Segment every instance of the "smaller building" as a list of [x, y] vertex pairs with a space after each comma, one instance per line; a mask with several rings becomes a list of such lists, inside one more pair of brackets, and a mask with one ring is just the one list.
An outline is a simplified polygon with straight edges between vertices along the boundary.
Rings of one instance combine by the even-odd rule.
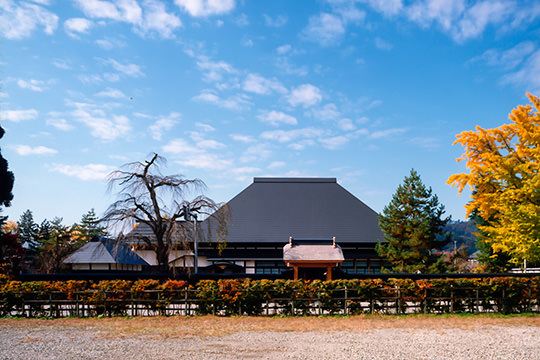
[[111, 239], [96, 236], [88, 243], [84, 245], [65, 259], [62, 263], [71, 265], [72, 271], [142, 271], [143, 266], [149, 266], [149, 264], [122, 242]]
[[344, 260], [343, 252], [338, 244], [337, 246], [335, 236], [331, 239], [294, 239], [290, 236], [289, 241], [283, 248], [283, 260], [288, 267], [293, 267], [294, 271], [294, 280], [298, 280], [300, 277], [304, 278], [310, 275], [319, 275], [313, 274], [314, 270], [325, 271], [326, 278], [327, 282], [332, 280], [332, 269], [341, 265]]

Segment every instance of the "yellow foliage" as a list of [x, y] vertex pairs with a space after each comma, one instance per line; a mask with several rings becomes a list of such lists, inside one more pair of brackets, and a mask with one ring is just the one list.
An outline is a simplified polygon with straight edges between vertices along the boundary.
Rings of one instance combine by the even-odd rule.
[[540, 109], [540, 99], [530, 94], [526, 94], [533, 105], [519, 106], [508, 115], [511, 123], [492, 129], [484, 129], [478, 126], [474, 131], [465, 131], [457, 135], [454, 144], [461, 144], [465, 151], [457, 161], [466, 161], [467, 172], [450, 176], [447, 183], [457, 188], [460, 194], [467, 185], [473, 190], [470, 201], [466, 206], [468, 216], [475, 210], [489, 225], [479, 227], [486, 235], [486, 241], [490, 242], [495, 251], [503, 251], [510, 254], [514, 263], [519, 264], [525, 259], [532, 261], [540, 261]]
[[2, 226], [2, 232], [8, 234], [17, 234], [18, 232], [18, 226], [16, 222], [11, 220], [7, 220]]

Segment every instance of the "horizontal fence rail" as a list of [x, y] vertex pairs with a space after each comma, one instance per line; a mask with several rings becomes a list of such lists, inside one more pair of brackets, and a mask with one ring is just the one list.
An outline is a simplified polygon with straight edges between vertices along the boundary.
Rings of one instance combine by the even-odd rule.
[[539, 294], [536, 287], [530, 285], [510, 288], [502, 286], [495, 289], [487, 289], [479, 287], [456, 287], [452, 286], [416, 288], [380, 286], [361, 289], [342, 287], [318, 291], [286, 290], [229, 289], [217, 286], [205, 289], [149, 290], [134, 291], [130, 290], [116, 291], [99, 290], [67, 291], [20, 291], [0, 292], [0, 316], [35, 317], [48, 317], [55, 318], [72, 316], [79, 317], [110, 316], [145, 316], [172, 315], [187, 316], [211, 314], [220, 316], [239, 315], [262, 315], [271, 316], [282, 315], [303, 316], [373, 314], [410, 314], [419, 313], [432, 314], [455, 313], [507, 313], [540, 312]]

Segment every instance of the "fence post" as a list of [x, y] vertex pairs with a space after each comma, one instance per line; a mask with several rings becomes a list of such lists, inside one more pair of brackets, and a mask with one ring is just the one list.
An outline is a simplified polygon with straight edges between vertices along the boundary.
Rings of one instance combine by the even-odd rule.
[[49, 315], [52, 319], [53, 316], [52, 309], [52, 292], [49, 292]]
[[498, 311], [504, 313], [506, 312], [506, 300], [505, 287], [503, 287], [502, 290], [502, 297], [501, 301], [502, 305], [502, 311]]
[[76, 305], [75, 303], [76, 309], [76, 317], [79, 317], [79, 294], [77, 290], [76, 295]]
[[344, 292], [344, 315], [348, 315], [348, 309], [347, 305], [348, 293], [347, 287], [345, 287]]
[[401, 294], [400, 289], [401, 288], [397, 287], [397, 297], [396, 306], [397, 306], [396, 310], [396, 314], [399, 315], [401, 311]]
[[423, 313], [426, 314], [427, 312], [427, 300], [428, 302], [427, 293], [427, 288], [424, 288], [424, 298], [423, 309]]
[[476, 289], [476, 306], [475, 313], [478, 313], [479, 311], [479, 291], [480, 290]]
[[453, 285], [451, 285], [450, 302], [450, 313], [454, 313], [454, 296]]
[[528, 290], [528, 304], [527, 311], [530, 312], [531, 312], [531, 298], [532, 294], [530, 285], [529, 283]]

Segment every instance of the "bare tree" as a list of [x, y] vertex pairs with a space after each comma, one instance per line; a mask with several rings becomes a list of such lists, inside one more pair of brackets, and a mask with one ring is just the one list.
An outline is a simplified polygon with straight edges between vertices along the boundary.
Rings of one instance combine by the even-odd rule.
[[[104, 217], [105, 221], [124, 224], [143, 223], [150, 227], [153, 233], [153, 238], [144, 237], [140, 239], [150, 248], [155, 251], [159, 272], [167, 272], [170, 252], [180, 246], [184, 246], [194, 240], [192, 236], [193, 226], [190, 222], [180, 221], [185, 215], [185, 209], [206, 216], [220, 217], [219, 223], [223, 221], [223, 205], [218, 204], [202, 194], [206, 184], [200, 179], [187, 179], [180, 175], [163, 175], [160, 170], [160, 166], [165, 165], [166, 159], [154, 153], [149, 161], [128, 163], [120, 169], [109, 174], [109, 191], [118, 188], [118, 200], [109, 207]], [[186, 197], [195, 194], [200, 194], [187, 201]]]

